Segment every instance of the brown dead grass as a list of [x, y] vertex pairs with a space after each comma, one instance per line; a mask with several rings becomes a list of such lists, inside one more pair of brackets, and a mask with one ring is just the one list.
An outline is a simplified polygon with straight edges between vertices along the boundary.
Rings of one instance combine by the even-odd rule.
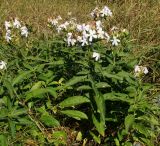
[[18, 17], [27, 23], [32, 24], [36, 28], [38, 32], [48, 33], [49, 29], [47, 29], [47, 18], [55, 16], [60, 15], [64, 18], [66, 17], [68, 12], [72, 12], [72, 16], [77, 18], [81, 21], [86, 21], [89, 17], [90, 12], [95, 6], [100, 5], [107, 5], [113, 10], [114, 14], [114, 18], [111, 24], [125, 28], [126, 28], [131, 32], [132, 38], [137, 45], [137, 48], [148, 48], [151, 46], [159, 45], [160, 41], [159, 37], [160, 35], [160, 0], [95, 0], [86, 0], [88, 1], [82, 0], [0, 0], [0, 23], [3, 23], [7, 19], [11, 17]]

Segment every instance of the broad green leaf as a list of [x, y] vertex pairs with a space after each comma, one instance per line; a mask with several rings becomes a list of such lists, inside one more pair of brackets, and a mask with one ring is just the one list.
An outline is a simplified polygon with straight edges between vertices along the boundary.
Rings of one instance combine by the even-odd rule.
[[[154, 140], [151, 140], [147, 138], [140, 137], [139, 139], [140, 139], [146, 144], [148, 145], [146, 146], [156, 146], [154, 142]], [[158, 146], [158, 145], [157, 144], [157, 146]]]
[[59, 112], [61, 112], [61, 113], [73, 118], [74, 118], [78, 120], [84, 119], [88, 119], [87, 115], [84, 113], [80, 111], [74, 110], [64, 110]]
[[57, 95], [56, 88], [50, 87], [46, 87], [48, 88], [45, 88], [49, 94], [56, 98], [57, 98]]
[[79, 72], [78, 71], [77, 75], [88, 75], [89, 73], [89, 71], [88, 70], [84, 70]]
[[20, 122], [17, 124], [24, 125], [33, 125], [33, 122], [31, 121], [27, 118], [18, 118], [17, 120]]
[[4, 85], [8, 90], [10, 97], [11, 98], [13, 99], [15, 95], [14, 93], [14, 89], [10, 81], [6, 79], [4, 81]]
[[60, 60], [56, 61], [47, 63], [47, 65], [63, 65], [64, 64], [64, 60]]
[[75, 106], [81, 104], [90, 102], [90, 101], [87, 97], [83, 96], [72, 96], [74, 97], [70, 97], [66, 99], [65, 99], [60, 103], [59, 104], [60, 107], [62, 108]]
[[0, 146], [8, 146], [7, 138], [3, 135], [0, 135]]
[[6, 108], [2, 108], [0, 111], [0, 120], [2, 120], [7, 119], [8, 113], [8, 109]]
[[64, 145], [66, 145], [67, 139], [67, 135], [65, 131], [55, 131], [55, 133], [54, 131], [52, 135], [53, 139], [52, 137], [51, 142], [53, 142], [55, 146]]
[[88, 85], [81, 85], [83, 86], [79, 86], [77, 89], [77, 91], [86, 90], [91, 90], [92, 88]]
[[134, 102], [134, 100], [128, 97], [128, 95], [123, 93], [119, 93], [111, 92], [112, 93], [107, 93], [103, 95], [105, 100], [116, 101], [122, 101], [130, 103], [130, 104]]
[[146, 136], [147, 137], [151, 136], [150, 135], [148, 129], [149, 131], [148, 126], [147, 128], [144, 124], [140, 123], [134, 123], [133, 126], [133, 128], [140, 132], [142, 134]]
[[94, 108], [96, 109], [94, 109], [97, 113], [98, 115], [99, 113], [99, 119], [97, 119], [97, 118], [93, 113], [92, 118], [93, 122], [96, 127], [96, 128], [101, 135], [104, 136], [105, 128], [105, 111], [106, 113], [105, 108], [105, 101], [103, 96], [98, 90], [95, 85], [94, 80], [93, 82], [92, 76], [89, 76], [90, 81], [94, 92], [95, 94], [93, 97], [93, 99], [96, 103], [97, 109], [95, 106]]
[[45, 94], [47, 91], [45, 88], [39, 88], [41, 89], [36, 89], [26, 93], [26, 98], [25, 96], [26, 101], [27, 101], [32, 98], [42, 98]]
[[12, 86], [14, 86], [14, 85], [19, 83], [23, 81], [24, 79], [28, 78], [33, 75], [32, 72], [33, 71], [23, 71], [23, 72], [19, 74], [16, 78], [13, 79]]
[[116, 138], [114, 139], [116, 146], [120, 146], [119, 140]]
[[94, 141], [98, 143], [99, 145], [101, 142], [101, 138], [100, 137], [95, 135], [94, 133], [90, 131], [91, 132], [89, 132], [92, 137], [93, 137]]
[[78, 133], [76, 137], [76, 141], [81, 141], [82, 139], [82, 132], [81, 131], [79, 132]]
[[86, 76], [74, 76], [73, 78], [68, 81], [65, 85], [65, 87], [71, 86], [76, 84], [80, 82], [82, 82], [88, 77]]
[[9, 119], [8, 120], [8, 121], [11, 133], [12, 137], [14, 138], [16, 134], [16, 131], [15, 122]]
[[129, 116], [125, 117], [125, 128], [128, 133], [130, 127], [131, 127], [135, 120], [135, 119], [134, 115], [127, 115]]
[[15, 118], [21, 115], [26, 114], [27, 114], [27, 110], [23, 108], [19, 109], [15, 109], [13, 108], [9, 114], [8, 116], [12, 118]]
[[99, 119], [97, 119], [97, 118], [93, 113], [92, 116], [93, 123], [95, 126], [97, 131], [103, 136], [104, 136], [105, 132], [105, 126], [104, 121], [103, 121]]
[[97, 89], [98, 88], [104, 88], [109, 87], [111, 86], [107, 83], [105, 82], [100, 82], [95, 85]]
[[125, 142], [124, 145], [121, 146], [132, 146], [134, 145], [130, 142]]
[[44, 84], [45, 86], [45, 82], [43, 81], [39, 81], [35, 83], [32, 87], [30, 91], [32, 91], [36, 89], [41, 88]]
[[104, 77], [116, 79], [120, 81], [124, 80], [123, 79], [123, 77], [121, 77], [115, 74], [111, 74], [106, 71], [102, 71], [102, 74]]
[[40, 98], [44, 97], [45, 94], [48, 93], [54, 97], [56, 98], [57, 96], [57, 92], [56, 94], [55, 88], [51, 87], [46, 87], [48, 88], [42, 88], [36, 89], [26, 93], [26, 101], [32, 98]]
[[48, 114], [43, 114], [40, 119], [46, 126], [51, 127], [55, 127], [60, 126], [60, 124], [58, 120], [57, 120], [52, 116]]

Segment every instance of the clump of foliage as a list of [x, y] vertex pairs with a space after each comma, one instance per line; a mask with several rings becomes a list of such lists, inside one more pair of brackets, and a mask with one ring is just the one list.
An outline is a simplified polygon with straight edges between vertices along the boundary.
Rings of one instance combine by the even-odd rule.
[[[42, 39], [36, 40], [20, 38], [23, 43], [17, 42], [10, 40], [6, 42], [2, 38], [0, 46], [0, 59], [8, 63], [1, 62], [0, 79], [0, 124], [0, 142], [2, 146], [11, 145], [73, 145], [77, 144], [82, 145], [92, 144], [103, 145], [130, 146], [143, 145], [154, 146], [158, 141], [157, 136], [160, 130], [158, 118], [159, 106], [149, 99], [149, 89], [153, 88], [151, 84], [143, 83], [143, 79], [145, 75], [142, 64], [138, 64], [138, 59], [133, 58], [131, 43], [129, 39], [129, 32], [118, 30], [114, 28], [110, 34], [111, 37], [101, 32], [104, 36], [100, 38], [96, 37], [98, 30], [94, 31], [96, 23], [91, 24], [91, 29], [86, 31], [85, 35], [87, 43], [83, 46], [84, 32], [80, 32], [82, 40], [78, 42], [77, 40], [78, 36], [75, 32], [75, 23], [72, 21], [68, 29], [64, 29], [61, 35], [47, 40]], [[103, 17], [107, 17], [111, 12], [106, 8], [101, 10], [95, 9], [92, 14], [95, 17], [93, 22], [96, 22]], [[142, 65], [138, 67], [141, 68], [135, 77], [134, 68], [137, 64]], [[91, 143], [92, 138], [95, 142]], [[91, 39], [91, 33], [93, 34]]]

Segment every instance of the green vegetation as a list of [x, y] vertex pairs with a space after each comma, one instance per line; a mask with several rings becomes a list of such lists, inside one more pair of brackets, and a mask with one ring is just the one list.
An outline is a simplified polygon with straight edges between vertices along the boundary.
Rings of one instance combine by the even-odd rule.
[[[160, 2], [157, 0], [143, 0], [140, 2], [137, 0], [120, 0], [96, 1], [90, 0], [86, 1], [74, 0], [16, 0], [12, 1], [6, 0], [0, 0], [0, 21], [1, 25], [0, 46], [0, 146], [38, 146], [53, 145], [58, 146], [65, 145], [69, 146], [76, 145], [91, 146], [95, 145], [118, 146], [158, 146], [160, 137], [160, 43], [159, 41], [160, 31], [159, 21], [160, 22], [159, 12]], [[109, 6], [113, 13], [113, 17], [106, 16], [104, 20], [99, 15], [95, 16], [93, 21], [89, 14], [97, 5], [101, 8], [105, 5]], [[61, 23], [72, 20], [67, 27], [58, 33], [54, 30], [58, 28], [59, 23], [53, 26], [53, 21], [60, 14], [62, 17]], [[85, 27], [89, 24], [89, 30], [81, 31], [76, 31], [78, 24], [86, 23]], [[13, 23], [15, 16], [22, 20], [21, 26], [17, 23], [15, 28]], [[98, 36], [98, 31], [102, 28], [108, 33], [109, 37], [102, 31], [103, 36]], [[87, 42], [83, 45], [82, 38], [78, 42], [78, 36], [87, 37]], [[96, 25], [99, 19], [103, 22], [104, 27]], [[111, 29], [113, 25], [119, 28]], [[7, 20], [10, 24], [3, 24]], [[72, 17], [76, 17], [77, 21], [73, 20]], [[70, 17], [67, 12], [72, 12]], [[95, 13], [99, 13], [99, 8]]]

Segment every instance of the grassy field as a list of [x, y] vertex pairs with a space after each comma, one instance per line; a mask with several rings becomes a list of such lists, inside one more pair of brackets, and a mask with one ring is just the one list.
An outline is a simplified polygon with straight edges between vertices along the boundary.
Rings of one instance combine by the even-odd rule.
[[72, 12], [72, 16], [78, 18], [78, 20], [83, 21], [87, 20], [90, 16], [88, 15], [91, 10], [95, 8], [95, 6], [100, 5], [107, 5], [113, 10], [114, 14], [114, 18], [112, 23], [120, 27], [127, 28], [130, 32], [134, 41], [138, 45], [137, 49], [144, 47], [144, 51], [152, 46], [155, 46], [159, 44], [160, 28], [159, 21], [160, 23], [160, 1], [158, 0], [100, 0], [89, 0], [85, 1], [81, 0], [27, 0], [0, 0], [0, 22], [2, 23], [11, 17], [17, 17], [26, 22], [33, 25], [37, 30], [39, 32], [48, 33], [47, 24], [47, 18], [55, 16], [60, 15], [64, 18], [66, 17], [68, 12]]

